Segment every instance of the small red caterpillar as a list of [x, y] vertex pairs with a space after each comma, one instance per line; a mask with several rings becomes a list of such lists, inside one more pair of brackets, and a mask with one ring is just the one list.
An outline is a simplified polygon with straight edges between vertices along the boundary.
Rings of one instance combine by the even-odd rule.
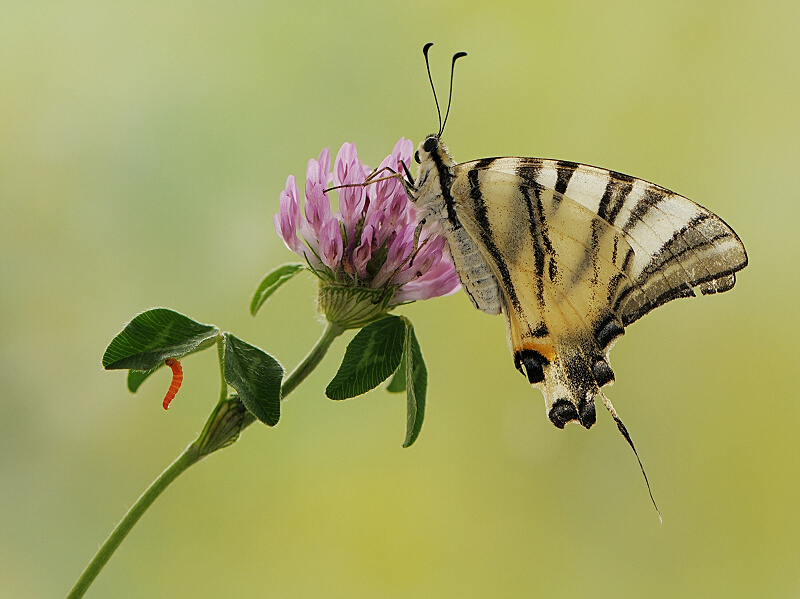
[[183, 373], [181, 365], [177, 359], [171, 358], [167, 358], [164, 363], [170, 367], [173, 373], [172, 381], [163, 401], [163, 407], [165, 410], [169, 408], [169, 404], [176, 395], [183, 381]]

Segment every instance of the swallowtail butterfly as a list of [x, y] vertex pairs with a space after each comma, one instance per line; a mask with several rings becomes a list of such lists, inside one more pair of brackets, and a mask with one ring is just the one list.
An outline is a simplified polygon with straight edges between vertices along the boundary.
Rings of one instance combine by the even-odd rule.
[[[439, 131], [422, 141], [415, 156], [420, 168], [415, 182], [406, 168], [405, 188], [419, 215], [420, 224], [433, 224], [446, 237], [454, 265], [474, 306], [485, 313], [506, 315], [509, 342], [516, 368], [544, 393], [547, 416], [558, 429], [575, 420], [587, 429], [596, 422], [594, 399], [599, 395], [633, 448], [629, 435], [601, 388], [615, 381], [609, 361], [609, 351], [628, 326], [658, 306], [677, 298], [723, 292], [733, 288], [736, 273], [747, 265], [746, 249], [734, 231], [718, 216], [686, 198], [657, 185], [610, 170], [567, 161], [514, 157], [490, 158], [457, 164], [440, 138], [450, 109], [450, 101], [443, 121], [439, 112]], [[450, 95], [455, 61], [465, 53], [454, 55], [451, 68]], [[423, 51], [430, 78], [427, 43]]]

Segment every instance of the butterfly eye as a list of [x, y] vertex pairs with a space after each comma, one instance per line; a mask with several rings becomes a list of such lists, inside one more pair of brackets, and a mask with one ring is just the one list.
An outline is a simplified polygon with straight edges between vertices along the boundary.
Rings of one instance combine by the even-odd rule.
[[420, 155], [418, 149], [415, 153], [414, 158], [417, 164], [421, 164]]
[[433, 151], [436, 146], [437, 141], [435, 136], [429, 136], [425, 141], [423, 145], [423, 150], [429, 153]]

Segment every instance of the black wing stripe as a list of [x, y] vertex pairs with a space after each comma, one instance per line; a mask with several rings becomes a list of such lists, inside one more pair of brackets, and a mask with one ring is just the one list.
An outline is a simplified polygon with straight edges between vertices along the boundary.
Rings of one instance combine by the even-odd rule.
[[599, 205], [598, 211], [598, 215], [612, 225], [614, 225], [617, 217], [628, 196], [631, 192], [633, 188], [633, 178], [618, 173], [609, 171], [609, 179]]
[[504, 288], [512, 305], [517, 312], [522, 309], [507, 266], [499, 249], [495, 242], [491, 224], [489, 220], [487, 208], [481, 192], [479, 178], [479, 168], [474, 168], [468, 172], [468, 179], [470, 187], [470, 197], [473, 202], [476, 222], [480, 230], [481, 239], [493, 259], [502, 279]]
[[643, 196], [637, 203], [630, 212], [628, 219], [621, 229], [627, 233], [637, 225], [639, 221], [644, 221], [651, 210], [667, 197], [667, 195], [649, 187], [644, 193]]
[[[690, 297], [695, 296], [693, 288], [687, 283], [684, 287], [680, 286], [667, 290], [654, 300], [645, 303], [634, 310], [626, 311], [623, 315], [623, 323], [626, 327], [654, 309], [674, 299], [682, 297]], [[693, 283], [696, 286], [713, 281], [729, 277], [739, 270], [739, 266], [724, 271], [715, 273], [702, 278]]]
[[577, 163], [564, 161], [558, 161], [556, 165], [557, 175], [557, 180], [554, 189], [560, 194], [565, 194], [570, 180], [577, 169], [579, 165]]
[[660, 249], [653, 255], [651, 260], [637, 277], [643, 283], [649, 276], [663, 268], [671, 262], [682, 262], [682, 258], [687, 254], [709, 248], [716, 249], [715, 242], [732, 236], [729, 231], [724, 231], [711, 237], [705, 237], [694, 243], [688, 242], [685, 236], [687, 232], [701, 222], [710, 218], [709, 214], [701, 213], [689, 221], [681, 228], [675, 231], [670, 239], [664, 243]]
[[540, 242], [542, 238], [542, 229], [540, 219], [540, 214], [534, 204], [530, 194], [531, 187], [521, 185], [520, 190], [525, 199], [527, 208], [534, 255], [534, 261], [536, 272], [535, 282], [536, 284], [536, 298], [541, 310], [544, 308], [544, 293], [543, 282], [545, 258], [545, 253]]

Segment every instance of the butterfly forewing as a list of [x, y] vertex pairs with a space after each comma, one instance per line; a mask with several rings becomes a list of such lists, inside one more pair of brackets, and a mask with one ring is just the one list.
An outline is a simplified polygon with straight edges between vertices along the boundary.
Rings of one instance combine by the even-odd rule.
[[575, 163], [529, 158], [496, 158], [457, 165], [459, 170], [488, 169], [518, 176], [536, 186], [548, 188], [573, 200], [620, 231], [634, 252], [631, 267], [632, 284], [623, 285], [613, 307], [620, 312], [624, 324], [629, 324], [656, 307], [676, 298], [694, 295], [693, 287], [698, 287], [705, 294], [729, 290], [735, 282], [734, 273], [746, 266], [747, 258], [744, 246], [730, 227], [716, 215], [686, 198], [654, 184], [609, 170]]

